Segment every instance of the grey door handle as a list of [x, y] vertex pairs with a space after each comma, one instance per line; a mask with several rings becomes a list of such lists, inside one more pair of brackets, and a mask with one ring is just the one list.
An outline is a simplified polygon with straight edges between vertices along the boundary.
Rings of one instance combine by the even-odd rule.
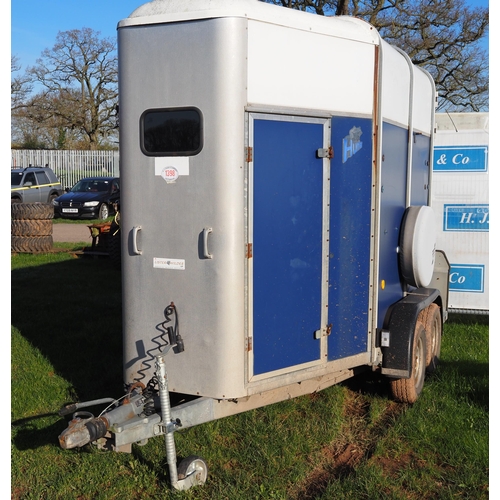
[[132, 250], [133, 254], [137, 255], [141, 255], [142, 251], [138, 249], [137, 242], [137, 238], [138, 232], [143, 228], [140, 226], [134, 226], [132, 230]]
[[203, 257], [207, 259], [212, 259], [213, 255], [209, 252], [208, 245], [208, 238], [209, 234], [213, 231], [211, 227], [205, 227], [203, 230]]

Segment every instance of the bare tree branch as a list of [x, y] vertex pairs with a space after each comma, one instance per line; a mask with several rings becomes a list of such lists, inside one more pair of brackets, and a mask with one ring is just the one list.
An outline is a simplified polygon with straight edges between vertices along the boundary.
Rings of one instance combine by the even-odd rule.
[[102, 140], [107, 138], [116, 128], [115, 110], [118, 96], [117, 83], [117, 62], [115, 41], [110, 39], [99, 39], [99, 33], [89, 28], [59, 32], [54, 48], [44, 50], [36, 65], [28, 69], [28, 73], [32, 79], [42, 85], [44, 90], [32, 99], [28, 106], [32, 109], [27, 113], [33, 120], [58, 127], [64, 127], [78, 133], [88, 149], [96, 149]]

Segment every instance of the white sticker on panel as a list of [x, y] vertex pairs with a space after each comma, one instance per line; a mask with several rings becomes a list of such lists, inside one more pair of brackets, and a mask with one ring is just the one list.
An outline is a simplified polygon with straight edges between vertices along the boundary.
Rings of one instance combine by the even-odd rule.
[[174, 183], [181, 175], [189, 175], [189, 157], [155, 157], [155, 175], [160, 176], [168, 183]]
[[185, 259], [163, 258], [154, 257], [153, 262], [153, 267], [158, 268], [178, 270], [185, 270]]

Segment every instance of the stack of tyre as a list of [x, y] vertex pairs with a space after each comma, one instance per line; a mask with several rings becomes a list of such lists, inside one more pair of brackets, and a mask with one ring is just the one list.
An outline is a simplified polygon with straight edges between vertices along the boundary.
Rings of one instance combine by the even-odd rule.
[[53, 246], [53, 236], [52, 238], [54, 210], [52, 203], [11, 203], [11, 251], [19, 253], [37, 253], [50, 251]]

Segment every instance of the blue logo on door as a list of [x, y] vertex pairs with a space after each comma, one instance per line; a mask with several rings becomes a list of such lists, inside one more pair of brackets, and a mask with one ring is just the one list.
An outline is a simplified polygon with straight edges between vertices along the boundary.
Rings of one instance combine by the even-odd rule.
[[361, 127], [357, 127], [353, 126], [349, 131], [349, 135], [343, 138], [342, 145], [342, 163], [344, 163], [355, 154], [362, 149], [363, 144], [360, 138], [363, 132], [362, 133]]

